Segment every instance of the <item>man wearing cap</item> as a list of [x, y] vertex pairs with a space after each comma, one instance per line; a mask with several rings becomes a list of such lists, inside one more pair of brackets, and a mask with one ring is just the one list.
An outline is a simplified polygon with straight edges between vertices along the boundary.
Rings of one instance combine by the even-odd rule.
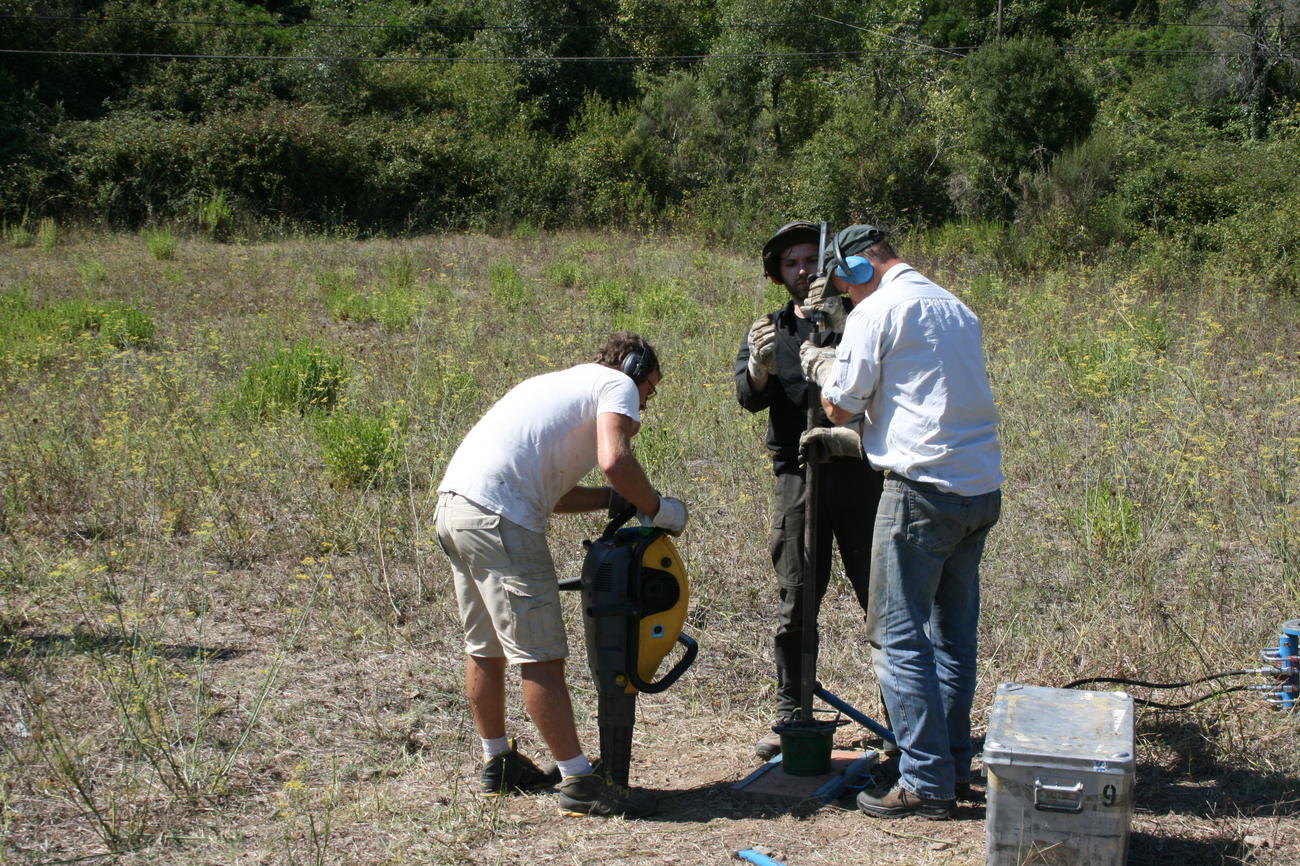
[[[440, 483], [435, 518], [438, 542], [450, 560], [466, 646], [466, 692], [483, 748], [481, 795], [498, 796], [556, 786], [562, 813], [640, 816], [655, 810], [654, 796], [617, 785], [599, 765], [593, 766], [580, 746], [564, 670], [567, 647], [555, 569], [545, 538], [551, 514], [603, 510], [614, 504], [616, 493], [638, 508], [643, 522], [680, 534], [688, 518], [684, 503], [656, 493], [632, 451], [631, 441], [641, 427], [640, 415], [662, 379], [654, 347], [634, 333], [613, 333], [592, 362], [535, 376], [515, 386], [482, 417], [457, 448]], [[518, 665], [526, 709], [557, 762], [544, 770], [518, 751], [506, 731], [506, 664]], [[577, 483], [598, 465], [610, 484], [593, 488]]]
[[[803, 352], [804, 369], [822, 388], [823, 405], [832, 422], [852, 425], [821, 435], [820, 453], [839, 454], [861, 447], [869, 463], [886, 473], [872, 540], [868, 626], [874, 666], [901, 754], [898, 783], [887, 790], [863, 791], [857, 805], [869, 816], [892, 817], [914, 814], [937, 820], [954, 816], [957, 796], [968, 797], [971, 767], [970, 712], [975, 686], [980, 563], [988, 531], [1000, 516], [1002, 474], [997, 430], [998, 414], [989, 385], [979, 321], [965, 304], [903, 262], [878, 228], [851, 225], [836, 235], [830, 282], [855, 302], [837, 351], [808, 347]], [[851, 429], [855, 415], [866, 413], [860, 430]]]
[[[819, 229], [814, 223], [799, 221], [784, 224], [765, 245], [761, 254], [767, 278], [786, 287], [791, 300], [783, 307], [756, 320], [741, 345], [733, 368], [739, 404], [752, 413], [768, 409], [767, 447], [771, 451], [775, 478], [769, 549], [777, 578], [779, 601], [774, 651], [777, 682], [775, 724], [791, 720], [799, 710], [802, 650], [805, 475], [799, 460], [799, 442], [807, 424], [807, 382], [800, 365], [799, 348], [816, 331], [809, 311], [802, 307], [818, 268]], [[863, 461], [845, 461], [835, 472], [822, 473], [819, 500], [817, 602], [819, 606], [829, 583], [832, 533], [838, 546], [847, 577], [861, 605], [866, 609], [870, 558], [870, 535], [862, 529], [872, 524], [882, 477]], [[844, 298], [834, 297], [819, 305], [825, 321], [819, 343], [834, 342], [850, 307]], [[755, 753], [766, 761], [780, 752], [780, 736], [772, 730], [756, 743]]]

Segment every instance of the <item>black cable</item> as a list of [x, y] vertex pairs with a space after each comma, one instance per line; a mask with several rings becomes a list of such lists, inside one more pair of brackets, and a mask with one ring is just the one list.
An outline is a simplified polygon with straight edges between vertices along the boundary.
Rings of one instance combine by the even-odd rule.
[[1167, 704], [1133, 697], [1135, 703], [1154, 708], [1168, 710], [1178, 710], [1188, 708], [1211, 698], [1232, 692], [1254, 690], [1256, 686], [1241, 685], [1215, 691], [1180, 704]]
[[[1076, 680], [1061, 688], [1073, 688], [1083, 685], [1099, 683], [1126, 685], [1155, 689], [1171, 689], [1188, 687], [1215, 680], [1238, 676], [1268, 675], [1273, 672], [1268, 667], [1258, 669], [1243, 669], [1212, 674], [1185, 682], [1169, 683], [1155, 683], [1120, 677], [1099, 677]], [[1169, 704], [1135, 697], [1131, 698], [1135, 704], [1162, 710], [1180, 710], [1189, 708], [1212, 698], [1233, 692], [1259, 690], [1266, 687], [1255, 685], [1239, 685], [1213, 691], [1179, 704]]]
[[1183, 688], [1218, 679], [1235, 676], [1256, 675], [1268, 672], [1261, 669], [1244, 669], [1240, 670], [1229, 671], [1208, 675], [1191, 681], [1174, 683], [1154, 683], [1126, 678], [1110, 677], [1099, 677], [1076, 680], [1062, 687], [1068, 689], [1087, 684], [1098, 683], [1104, 683], [1136, 686], [1155, 689], [1166, 689]]

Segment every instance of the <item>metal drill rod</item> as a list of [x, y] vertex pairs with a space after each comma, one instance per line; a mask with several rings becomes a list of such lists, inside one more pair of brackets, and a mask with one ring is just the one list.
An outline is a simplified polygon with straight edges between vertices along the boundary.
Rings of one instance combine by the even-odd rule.
[[[802, 620], [800, 700], [800, 721], [806, 724], [813, 723], [813, 698], [816, 687], [817, 631], [817, 570], [820, 465], [816, 460], [807, 460], [805, 467], [805, 513], [802, 599], [803, 603]], [[808, 410], [807, 429], [812, 430], [817, 424], [820, 399], [820, 388], [810, 381], [807, 386]]]
[[[816, 687], [817, 608], [817, 556], [819, 536], [819, 488], [820, 464], [813, 459], [805, 463], [804, 518], [804, 545], [802, 598], [803, 602], [802, 621], [800, 694], [800, 721], [805, 724], [813, 724], [813, 698]], [[818, 424], [820, 417], [820, 386], [815, 382], [809, 380], [806, 384], [806, 430], [813, 430]], [[818, 276], [824, 276], [826, 250], [829, 234], [829, 223], [822, 221], [819, 227]], [[813, 334], [820, 330], [820, 322], [816, 317], [813, 322]]]

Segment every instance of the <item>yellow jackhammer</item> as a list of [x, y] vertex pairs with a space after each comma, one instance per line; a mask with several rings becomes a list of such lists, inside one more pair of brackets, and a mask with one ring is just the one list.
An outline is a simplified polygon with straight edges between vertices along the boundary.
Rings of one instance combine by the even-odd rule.
[[[633, 506], [612, 518], [599, 539], [583, 542], [587, 550], [580, 578], [560, 582], [562, 590], [581, 590], [589, 667], [598, 692], [598, 721], [601, 759], [616, 784], [628, 785], [637, 694], [661, 692], [672, 686], [694, 661], [699, 650], [696, 641], [682, 632], [689, 600], [689, 586], [684, 563], [670, 537], [663, 529], [647, 527], [622, 527], [636, 512]], [[653, 679], [664, 658], [678, 643], [686, 649], [680, 659], [659, 680]]]

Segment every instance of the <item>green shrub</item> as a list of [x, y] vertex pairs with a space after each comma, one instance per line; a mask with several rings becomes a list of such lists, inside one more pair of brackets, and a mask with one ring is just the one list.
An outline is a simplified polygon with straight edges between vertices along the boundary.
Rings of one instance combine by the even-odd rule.
[[31, 247], [36, 241], [36, 236], [27, 226], [25, 221], [12, 225], [5, 225], [2, 233], [10, 245], [15, 248], [24, 248]]
[[107, 268], [102, 262], [96, 259], [78, 261], [77, 269], [88, 288], [94, 288], [100, 285], [107, 277]]
[[406, 413], [386, 407], [378, 413], [366, 412], [348, 408], [319, 417], [314, 425], [314, 432], [327, 467], [332, 475], [346, 485], [370, 486], [391, 475], [401, 464], [404, 448], [404, 436], [407, 420]]
[[[764, 186], [774, 190], [792, 183], [794, 213], [819, 215], [839, 225], [849, 222], [867, 222], [892, 226], [943, 220], [952, 210], [944, 183], [944, 167], [935, 161], [933, 132], [907, 116], [898, 108], [878, 104], [871, 93], [851, 88], [838, 101], [834, 112], [798, 150], [790, 169], [792, 177], [772, 177]], [[720, 213], [736, 220], [734, 209], [717, 208]], [[770, 222], [770, 210], [759, 216], [760, 221]]]
[[959, 293], [969, 307], [981, 314], [986, 310], [1004, 307], [1009, 295], [1005, 281], [995, 276], [985, 273], [975, 275], [971, 278], [965, 290]]
[[142, 236], [147, 248], [154, 259], [164, 261], [173, 259], [177, 248], [177, 240], [171, 231], [163, 226], [159, 228], [147, 229], [142, 232]]
[[403, 253], [384, 265], [382, 270], [383, 276], [383, 285], [385, 289], [412, 289], [415, 284], [415, 265], [409, 253]]
[[1164, 355], [1170, 340], [1167, 326], [1162, 315], [1154, 309], [1136, 309], [1122, 304], [1116, 311], [1116, 318], [1111, 323], [1094, 323], [1085, 334], [1058, 342], [1057, 351], [1067, 367], [1074, 390], [1084, 401], [1101, 402], [1127, 391], [1144, 379], [1153, 361]]
[[585, 269], [579, 263], [565, 260], [559, 260], [548, 265], [545, 272], [547, 279], [563, 288], [572, 288], [585, 278]]
[[264, 418], [279, 412], [292, 410], [304, 415], [311, 411], [329, 411], [336, 405], [349, 376], [342, 358], [325, 350], [311, 341], [303, 340], [289, 347], [266, 353], [261, 359], [244, 371], [237, 388], [237, 407], [249, 417]]
[[51, 217], [41, 218], [38, 224], [36, 235], [36, 242], [39, 247], [44, 250], [51, 250], [57, 245], [58, 237], [58, 229], [56, 220]]
[[117, 349], [152, 347], [157, 325], [151, 316], [132, 306], [117, 302], [99, 302], [83, 299], [73, 299], [45, 307], [33, 307], [25, 290], [0, 293], [0, 358], [6, 364], [17, 358], [25, 358], [38, 363], [59, 350], [60, 345], [83, 340], [103, 343]]
[[1121, 490], [1113, 486], [1107, 479], [1100, 484], [1087, 487], [1083, 504], [1067, 511], [1066, 518], [1070, 525], [1090, 547], [1130, 550], [1141, 542], [1142, 534], [1141, 526], [1137, 516], [1138, 505]]
[[625, 286], [612, 279], [600, 279], [588, 290], [588, 305], [593, 309], [600, 312], [611, 314], [619, 314], [627, 311], [629, 307], [629, 293]]
[[338, 321], [369, 321], [371, 317], [371, 306], [368, 299], [357, 290], [357, 281], [358, 275], [355, 268], [346, 266], [337, 269], [316, 274], [316, 281], [319, 287], [324, 290], [326, 306], [331, 316]]
[[108, 304], [89, 308], [92, 315], [90, 321], [86, 323], [85, 331], [97, 331], [100, 337], [118, 349], [132, 348], [145, 348], [151, 346], [157, 328], [152, 317], [133, 307], [120, 304]]
[[374, 299], [374, 318], [387, 331], [400, 331], [410, 327], [421, 306], [420, 294], [413, 287], [397, 286], [389, 286]]
[[357, 273], [354, 268], [346, 267], [316, 275], [317, 283], [324, 289], [327, 309], [335, 320], [361, 323], [378, 322], [387, 330], [396, 331], [409, 327], [422, 304], [421, 294], [414, 287], [414, 270], [407, 256], [402, 261], [385, 270], [385, 281], [376, 292], [360, 291], [357, 286]]
[[425, 399], [433, 406], [438, 407], [444, 416], [454, 415], [472, 408], [480, 396], [480, 385], [473, 372], [451, 362], [438, 360], [431, 368], [423, 372], [421, 377]]
[[661, 333], [668, 327], [683, 333], [693, 333], [702, 320], [699, 306], [693, 302], [685, 288], [676, 282], [651, 283], [639, 289], [634, 298], [634, 320], [628, 323], [632, 329], [648, 335]]
[[193, 205], [193, 216], [199, 227], [211, 238], [221, 240], [227, 236], [234, 220], [234, 212], [224, 191], [216, 190], [209, 195], [201, 197]]
[[508, 311], [518, 311], [532, 303], [532, 296], [519, 273], [513, 265], [506, 263], [493, 263], [489, 269], [489, 295], [499, 306]]
[[959, 81], [966, 97], [961, 132], [967, 174], [976, 188], [990, 191], [999, 200], [994, 213], [1010, 213], [1021, 173], [1050, 164], [1066, 147], [1087, 137], [1096, 111], [1095, 96], [1072, 60], [1046, 38], [1030, 37], [987, 43], [970, 54], [959, 69]]

